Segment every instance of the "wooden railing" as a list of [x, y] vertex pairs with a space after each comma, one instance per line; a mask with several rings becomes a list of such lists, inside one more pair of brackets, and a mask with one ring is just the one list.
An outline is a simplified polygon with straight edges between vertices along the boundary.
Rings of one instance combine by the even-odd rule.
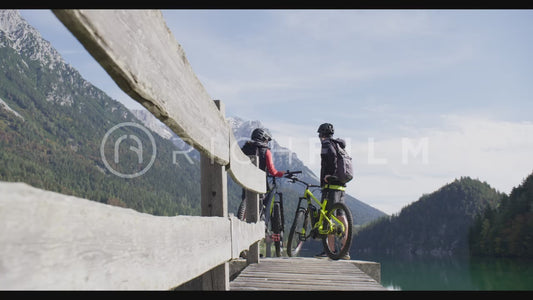
[[[258, 222], [258, 194], [266, 192], [265, 173], [257, 168], [241, 151], [224, 115], [224, 105], [219, 101], [213, 101], [197, 78], [186, 58], [183, 50], [167, 27], [160, 11], [152, 10], [53, 10], [54, 14], [74, 35], [111, 76], [118, 86], [201, 153], [201, 197], [202, 217], [187, 216], [159, 217], [34, 188], [22, 183], [0, 183], [0, 289], [121, 289], [171, 289], [195, 278], [201, 281], [203, 289], [229, 290], [229, 261], [238, 257], [242, 250], [249, 249], [248, 263], [259, 261], [259, 242], [264, 236], [264, 222]], [[248, 224], [228, 215], [227, 200], [227, 173], [248, 192]]]

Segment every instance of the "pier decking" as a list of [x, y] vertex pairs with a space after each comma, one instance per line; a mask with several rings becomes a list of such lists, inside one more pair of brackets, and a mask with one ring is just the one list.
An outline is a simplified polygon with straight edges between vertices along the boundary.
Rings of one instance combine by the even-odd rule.
[[230, 284], [230, 291], [255, 290], [279, 290], [302, 291], [325, 290], [387, 290], [374, 279], [357, 267], [355, 261], [345, 260], [334, 261], [329, 259], [305, 258], [262, 258], [258, 264], [252, 264], [246, 267]]

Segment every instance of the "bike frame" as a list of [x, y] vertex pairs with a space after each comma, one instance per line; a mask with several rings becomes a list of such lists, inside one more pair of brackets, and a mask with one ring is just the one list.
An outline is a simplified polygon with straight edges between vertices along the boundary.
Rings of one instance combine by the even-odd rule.
[[[350, 209], [343, 203], [334, 203], [328, 212], [327, 207], [329, 199], [323, 195], [320, 201], [310, 189], [321, 188], [323, 193], [326, 189], [343, 190], [341, 186], [326, 186], [325, 189], [318, 185], [311, 184], [297, 178], [293, 175], [302, 172], [297, 170], [296, 172], [291, 172], [286, 175], [293, 183], [298, 182], [305, 186], [303, 196], [299, 197], [298, 204], [293, 223], [289, 234], [287, 250], [289, 256], [298, 255], [303, 243], [309, 238], [316, 239], [321, 239], [327, 256], [335, 260], [344, 258], [348, 252], [352, 242], [352, 227], [353, 219]], [[349, 216], [346, 220], [335, 213], [339, 209], [343, 211]], [[334, 250], [330, 250], [332, 246]], [[347, 225], [342, 222], [347, 222]], [[317, 210], [317, 204], [319, 209]]]
[[[306, 183], [306, 188], [304, 192], [304, 196], [300, 200], [298, 207], [301, 207], [301, 200], [306, 199], [307, 201], [307, 205], [313, 205], [312, 200], [320, 207], [320, 215], [318, 221], [312, 224], [312, 229], [317, 228], [319, 234], [324, 235], [335, 233], [334, 232], [333, 220], [337, 222], [341, 227], [343, 233], [345, 230], [345, 226], [336, 216], [332, 215], [330, 220], [327, 216], [327, 212], [326, 208], [328, 200], [326, 199], [321, 203], [314, 195], [310, 190], [308, 185]], [[324, 220], [326, 220], [329, 225], [327, 230], [324, 230]], [[305, 208], [306, 210], [309, 208]]]

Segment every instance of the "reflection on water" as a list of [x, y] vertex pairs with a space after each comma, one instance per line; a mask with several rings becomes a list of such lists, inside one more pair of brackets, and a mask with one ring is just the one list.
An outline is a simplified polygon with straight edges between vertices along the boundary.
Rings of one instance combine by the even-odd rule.
[[472, 280], [475, 286], [476, 286], [483, 290], [533, 290], [533, 260], [517, 259], [503, 259], [472, 259], [470, 265], [470, 271]]
[[385, 287], [392, 290], [479, 290], [483, 291], [492, 290], [533, 290], [533, 260], [498, 258], [478, 258], [458, 257], [446, 258], [424, 257], [412, 257], [372, 256], [352, 255], [352, 259], [375, 261], [381, 263], [381, 284]]
[[[381, 284], [389, 290], [444, 290], [453, 291], [457, 290], [470, 291], [515, 290], [533, 290], [533, 259], [485, 258], [453, 257], [444, 258], [428, 257], [406, 257], [367, 255], [356, 254], [351, 252], [351, 259], [373, 261], [381, 263]], [[319, 239], [305, 242], [300, 256], [311, 257], [318, 253], [322, 250], [322, 243]]]

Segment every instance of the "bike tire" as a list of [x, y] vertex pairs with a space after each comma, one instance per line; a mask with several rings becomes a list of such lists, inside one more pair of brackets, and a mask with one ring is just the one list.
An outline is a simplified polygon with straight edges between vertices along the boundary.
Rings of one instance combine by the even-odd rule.
[[274, 241], [275, 250], [276, 252], [276, 256], [279, 257], [281, 256], [282, 232], [282, 226], [281, 211], [280, 204], [278, 203], [274, 203], [272, 218], [271, 223], [272, 232], [280, 237], [280, 239], [276, 241]]
[[292, 257], [298, 256], [302, 248], [303, 244], [309, 235], [311, 228], [310, 222], [310, 218], [309, 214], [306, 209], [300, 208], [296, 211], [294, 220], [290, 230], [287, 242], [287, 256]]
[[[343, 257], [348, 253], [350, 249], [352, 244], [353, 234], [353, 217], [351, 212], [349, 208], [343, 203], [334, 203], [331, 208], [327, 215], [330, 219], [332, 214], [340, 210], [344, 211], [346, 218], [347, 224], [345, 232], [341, 232], [334, 234], [334, 245], [335, 249], [333, 251], [329, 249], [328, 242], [328, 235], [324, 235], [322, 239], [325, 251], [330, 259], [337, 260]], [[343, 245], [342, 240], [346, 234], [346, 241]]]

